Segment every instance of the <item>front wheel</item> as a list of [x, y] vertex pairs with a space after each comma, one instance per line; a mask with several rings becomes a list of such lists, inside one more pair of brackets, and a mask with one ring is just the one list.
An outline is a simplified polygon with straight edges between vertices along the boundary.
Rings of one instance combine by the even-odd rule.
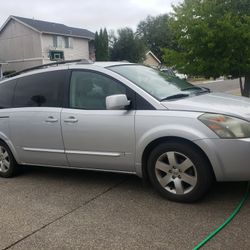
[[204, 195], [210, 187], [213, 179], [213, 177], [210, 165], [205, 157], [195, 148], [190, 146], [189, 144], [177, 142], [167, 142], [159, 145], [152, 151], [149, 157], [147, 166], [150, 180], [156, 190], [165, 197], [170, 200], [182, 202], [194, 202]]

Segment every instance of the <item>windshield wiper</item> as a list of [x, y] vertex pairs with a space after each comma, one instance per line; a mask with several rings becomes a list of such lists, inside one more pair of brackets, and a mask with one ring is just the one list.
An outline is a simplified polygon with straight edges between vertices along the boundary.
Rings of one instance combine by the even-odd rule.
[[199, 90], [199, 93], [203, 93], [208, 92], [208, 93], [212, 91], [208, 88], [204, 87], [191, 86], [186, 88], [181, 89], [181, 91], [191, 90], [194, 89], [195, 91], [195, 89]]
[[178, 94], [172, 95], [164, 98], [159, 101], [162, 101], [169, 100], [173, 99], [184, 98], [189, 96], [189, 94], [186, 94], [180, 93]]

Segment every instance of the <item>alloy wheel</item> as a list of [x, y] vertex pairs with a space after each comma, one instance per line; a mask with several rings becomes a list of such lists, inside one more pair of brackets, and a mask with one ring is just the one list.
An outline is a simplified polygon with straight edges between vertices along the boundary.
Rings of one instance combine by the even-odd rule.
[[155, 166], [155, 173], [158, 181], [161, 186], [165, 189], [171, 193], [179, 195], [187, 194], [193, 190], [197, 183], [197, 173], [196, 168], [192, 161], [191, 161], [189, 157], [179, 152], [174, 151], [170, 151], [161, 155], [157, 160]]
[[10, 158], [8, 153], [6, 149], [2, 146], [0, 146], [0, 172], [5, 173], [9, 170], [10, 166]]

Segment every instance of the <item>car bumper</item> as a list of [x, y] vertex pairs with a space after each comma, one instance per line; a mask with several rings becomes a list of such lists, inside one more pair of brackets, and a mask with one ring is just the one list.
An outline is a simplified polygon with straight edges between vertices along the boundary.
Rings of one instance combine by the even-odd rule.
[[217, 139], [206, 139], [198, 140], [194, 141], [205, 153], [209, 159], [213, 168], [217, 181], [250, 181], [250, 138], [242, 139]]

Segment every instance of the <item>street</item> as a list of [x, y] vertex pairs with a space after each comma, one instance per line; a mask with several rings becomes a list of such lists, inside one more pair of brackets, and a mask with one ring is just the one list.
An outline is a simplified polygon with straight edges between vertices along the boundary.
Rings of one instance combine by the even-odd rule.
[[232, 80], [224, 80], [206, 81], [202, 82], [197, 84], [198, 86], [210, 88], [213, 92], [223, 92], [232, 94], [236, 94], [234, 93], [240, 94], [240, 92], [239, 79], [234, 79]]
[[[34, 167], [28, 167], [19, 176], [9, 179], [0, 178], [0, 196], [1, 200], [0, 213], [0, 249], [22, 250], [33, 249], [179, 249], [191, 249], [226, 220], [234, 210], [244, 194], [246, 189], [246, 182], [226, 183], [215, 183], [211, 191], [199, 202], [192, 204], [184, 204], [171, 202], [162, 198], [154, 191], [150, 185], [145, 186], [138, 177], [118, 174], [71, 170]], [[249, 198], [234, 220], [205, 245], [204, 249], [250, 249], [250, 243], [249, 239], [250, 229], [249, 222], [250, 201]], [[214, 91], [234, 92], [238, 87], [238, 82], [234, 80], [199, 85], [211, 88]]]

